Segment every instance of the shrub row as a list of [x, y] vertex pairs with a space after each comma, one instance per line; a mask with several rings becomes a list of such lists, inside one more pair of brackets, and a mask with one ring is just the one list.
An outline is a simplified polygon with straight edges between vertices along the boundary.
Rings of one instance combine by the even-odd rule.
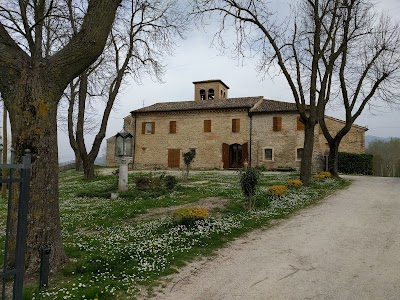
[[372, 175], [373, 165], [373, 155], [367, 154], [358, 154], [342, 152], [339, 152], [338, 163], [338, 172], [346, 174], [355, 174]]

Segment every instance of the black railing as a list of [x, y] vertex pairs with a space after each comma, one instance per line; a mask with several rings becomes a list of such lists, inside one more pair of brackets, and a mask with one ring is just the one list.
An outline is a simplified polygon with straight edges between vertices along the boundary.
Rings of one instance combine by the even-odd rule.
[[[12, 299], [17, 300], [22, 299], [25, 265], [25, 256], [27, 229], [27, 221], [29, 197], [29, 188], [31, 169], [31, 158], [29, 150], [26, 150], [21, 164], [0, 164], [0, 168], [5, 169], [9, 169], [9, 176], [6, 178], [1, 178], [0, 183], [6, 183], [8, 186], [8, 202], [5, 243], [3, 269], [1, 274], [2, 282], [2, 300], [6, 299], [6, 279], [13, 276]], [[15, 259], [10, 269], [9, 270], [8, 262], [10, 247], [9, 247], [11, 231], [10, 230], [11, 226], [12, 200], [14, 189], [13, 184], [19, 184], [18, 212], [16, 228]], [[17, 177], [14, 177], [14, 171], [18, 171]]]

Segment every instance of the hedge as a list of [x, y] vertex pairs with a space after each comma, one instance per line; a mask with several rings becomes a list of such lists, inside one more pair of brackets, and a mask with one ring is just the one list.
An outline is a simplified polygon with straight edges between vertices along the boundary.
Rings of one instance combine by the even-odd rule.
[[373, 155], [369, 154], [357, 154], [353, 153], [339, 152], [338, 161], [338, 172], [346, 174], [354, 174], [373, 175]]

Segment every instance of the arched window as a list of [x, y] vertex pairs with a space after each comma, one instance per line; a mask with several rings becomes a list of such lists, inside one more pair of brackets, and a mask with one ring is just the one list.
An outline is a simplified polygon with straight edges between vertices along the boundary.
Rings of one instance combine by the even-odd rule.
[[210, 100], [214, 99], [214, 89], [209, 89], [208, 92], [208, 99]]
[[206, 100], [206, 91], [203, 89], [201, 89], [200, 92], [200, 99], [202, 100]]

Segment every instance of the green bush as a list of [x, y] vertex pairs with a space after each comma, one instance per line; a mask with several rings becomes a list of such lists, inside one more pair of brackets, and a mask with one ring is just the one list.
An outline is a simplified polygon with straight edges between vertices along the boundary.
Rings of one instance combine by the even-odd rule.
[[176, 185], [177, 184], [177, 180], [175, 176], [169, 175], [165, 176], [164, 179], [165, 187], [169, 190], [173, 189]]
[[256, 168], [249, 167], [242, 173], [241, 174], [240, 181], [241, 187], [243, 194], [247, 197], [251, 197], [255, 194], [257, 185], [259, 181], [259, 172]]
[[338, 172], [346, 174], [355, 174], [372, 175], [373, 165], [373, 155], [367, 154], [358, 154], [342, 152], [339, 152], [338, 163]]
[[147, 191], [153, 189], [153, 181], [151, 176], [139, 176], [134, 178], [134, 182], [137, 190], [143, 191]]

